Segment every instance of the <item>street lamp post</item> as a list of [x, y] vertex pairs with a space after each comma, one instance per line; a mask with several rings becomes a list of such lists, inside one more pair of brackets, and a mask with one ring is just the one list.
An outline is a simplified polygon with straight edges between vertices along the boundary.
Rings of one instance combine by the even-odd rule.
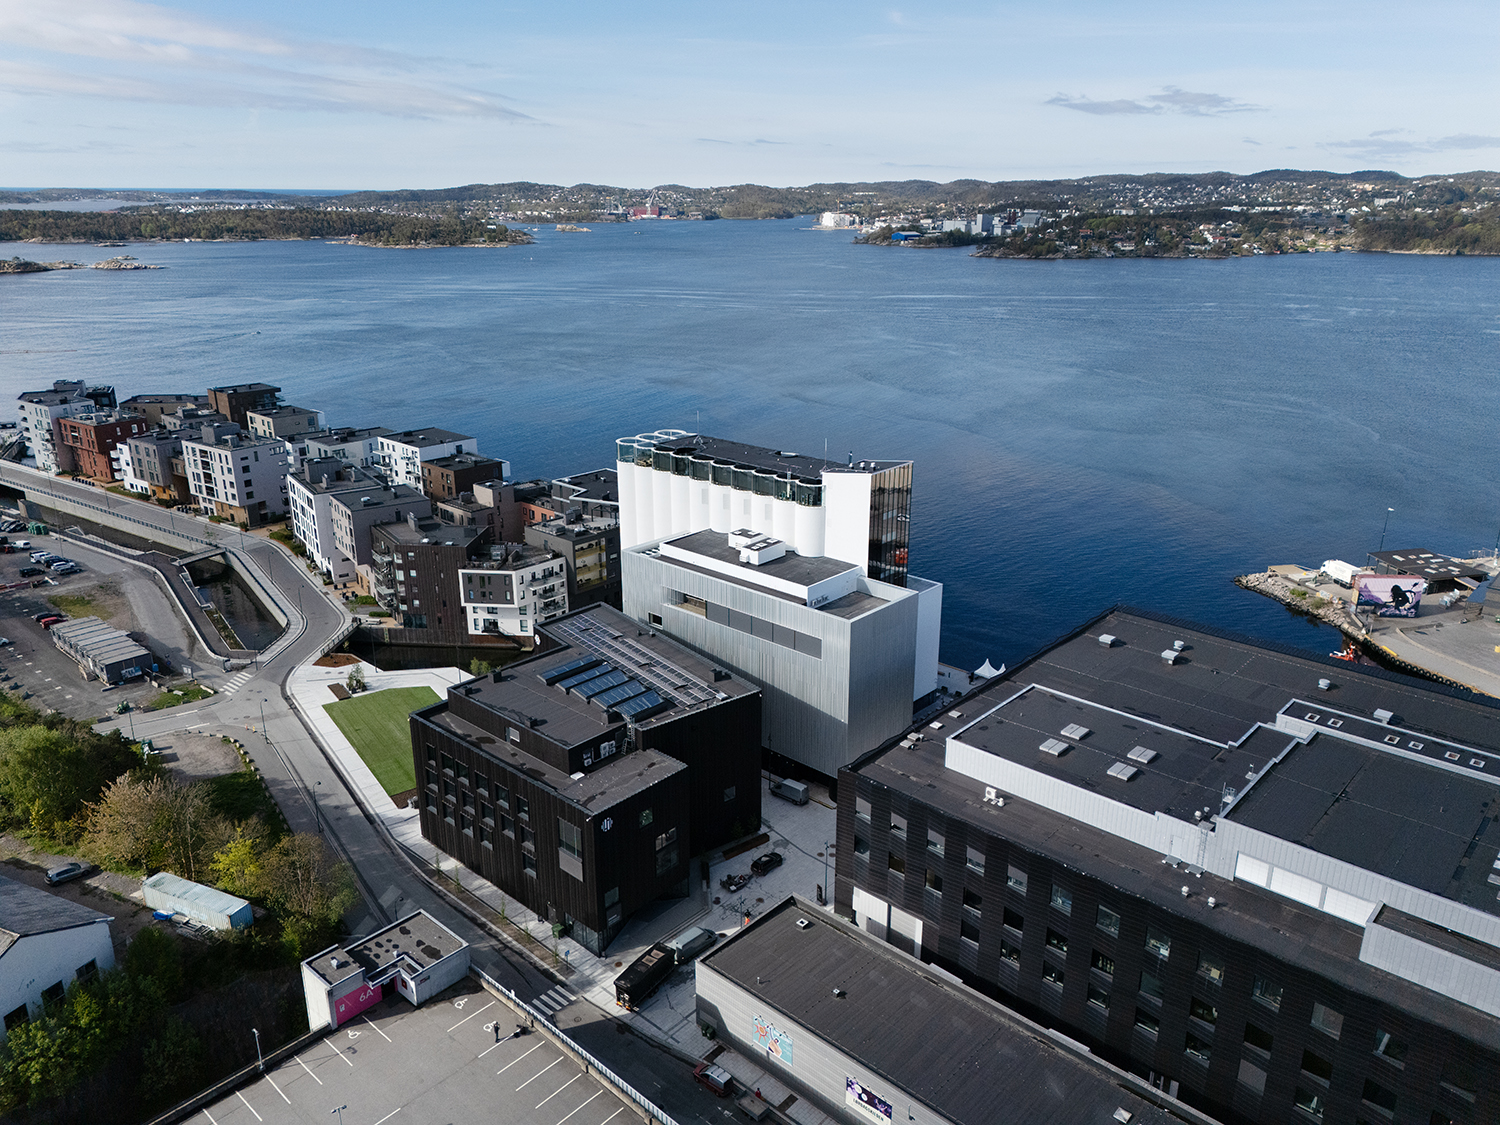
[[259, 1037], [258, 1029], [252, 1028], [252, 1033], [255, 1039], [258, 1059], [258, 1066], [261, 1071], [264, 1071], [264, 1064]]
[[348, 1108], [346, 1104], [334, 1108], [329, 1112], [332, 1114], [337, 1114], [338, 1116], [339, 1125], [342, 1125], [342, 1111]]
[[1383, 550], [1384, 543], [1388, 527], [1390, 514], [1394, 512], [1393, 508], [1388, 507], [1382, 532], [1379, 550]]
[[824, 859], [825, 863], [825, 878], [823, 886], [824, 898], [827, 899], [829, 895], [830, 889], [828, 885], [828, 872], [829, 868], [828, 857], [829, 843], [825, 841]]
[[320, 807], [321, 780], [315, 781], [315, 789], [313, 794], [313, 798], [315, 821], [319, 834], [323, 834], [323, 825]]

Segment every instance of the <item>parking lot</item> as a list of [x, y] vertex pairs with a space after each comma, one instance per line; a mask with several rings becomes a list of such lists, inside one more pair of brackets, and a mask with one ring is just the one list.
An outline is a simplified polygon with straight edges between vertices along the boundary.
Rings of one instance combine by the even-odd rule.
[[537, 1032], [510, 1039], [518, 1021], [512, 1009], [467, 979], [418, 1010], [399, 997], [389, 998], [298, 1054], [269, 1069], [264, 1076], [201, 1111], [193, 1120], [211, 1125], [330, 1125], [331, 1115], [349, 1125], [479, 1121], [510, 1125], [624, 1125], [638, 1116], [610, 1087], [584, 1072], [575, 1061]]

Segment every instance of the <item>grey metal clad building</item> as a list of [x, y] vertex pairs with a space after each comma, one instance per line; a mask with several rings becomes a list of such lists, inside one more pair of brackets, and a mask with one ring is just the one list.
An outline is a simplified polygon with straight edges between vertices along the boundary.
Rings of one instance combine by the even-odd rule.
[[50, 633], [55, 645], [88, 672], [107, 684], [114, 684], [140, 676], [156, 669], [156, 659], [149, 651], [131, 639], [129, 635], [106, 625], [97, 617], [90, 616], [59, 623], [51, 628]]
[[763, 737], [766, 748], [829, 776], [858, 756], [910, 724], [921, 592], [868, 579], [855, 564], [836, 559], [786, 554], [745, 562], [746, 550], [732, 544], [757, 542], [753, 534], [705, 530], [623, 552], [623, 602], [626, 615], [665, 632], [762, 687], [764, 704]]
[[786, 899], [696, 962], [697, 1018], [742, 1055], [756, 1060], [819, 1108], [841, 1120], [879, 1125], [902, 1121], [922, 1125], [1105, 1125], [1109, 1123], [1210, 1125], [1211, 1120], [1094, 1056], [1081, 1046], [1053, 1034], [798, 898]]
[[1383, 1120], [1466, 1123], [1500, 1120], [1500, 975], [1500, 703], [1144, 612], [1116, 608], [984, 687], [936, 721], [869, 755], [841, 773], [836, 908], [869, 932], [958, 974], [1209, 1111], [1253, 1122]]

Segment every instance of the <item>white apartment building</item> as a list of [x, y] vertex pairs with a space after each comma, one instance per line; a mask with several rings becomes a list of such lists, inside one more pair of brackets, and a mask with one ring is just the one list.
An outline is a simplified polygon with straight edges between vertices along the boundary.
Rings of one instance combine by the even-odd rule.
[[549, 550], [528, 544], [502, 544], [491, 547], [491, 560], [460, 569], [459, 578], [469, 634], [532, 637], [538, 625], [569, 613], [565, 560]]
[[324, 429], [324, 412], [293, 406], [279, 406], [258, 411], [247, 411], [246, 417], [249, 431], [255, 436], [301, 439]]
[[283, 518], [288, 510], [288, 490], [286, 479], [297, 458], [286, 440], [277, 438], [246, 438], [232, 422], [203, 427], [198, 439], [183, 436], [182, 453], [191, 492], [204, 512], [227, 520], [257, 525]]
[[332, 429], [306, 435], [307, 457], [312, 458], [336, 458], [362, 468], [377, 467], [381, 465], [379, 439], [394, 432], [384, 427]]
[[457, 454], [478, 454], [477, 441], [473, 437], [437, 428], [427, 428], [380, 435], [377, 439], [377, 449], [381, 466], [392, 484], [401, 484], [421, 490], [423, 486], [421, 463]]
[[93, 413], [97, 408], [95, 403], [79, 391], [66, 389], [23, 393], [19, 399], [20, 428], [38, 469], [54, 474], [64, 468], [59, 451], [61, 444], [57, 423], [58, 419], [79, 414]]

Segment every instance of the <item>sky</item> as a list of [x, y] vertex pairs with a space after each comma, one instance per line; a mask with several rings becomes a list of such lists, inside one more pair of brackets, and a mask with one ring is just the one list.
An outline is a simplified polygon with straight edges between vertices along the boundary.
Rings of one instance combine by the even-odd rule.
[[1491, 0], [1463, 3], [1190, 2], [808, 3], [704, 4], [446, 0], [430, 7], [389, 0], [265, 0], [249, 5], [221, 0], [0, 0], [0, 179], [7, 187], [398, 189], [509, 181], [702, 186], [750, 182], [782, 186], [839, 181], [1059, 178], [1109, 173], [1389, 169], [1408, 175], [1500, 168], [1500, 7]]

